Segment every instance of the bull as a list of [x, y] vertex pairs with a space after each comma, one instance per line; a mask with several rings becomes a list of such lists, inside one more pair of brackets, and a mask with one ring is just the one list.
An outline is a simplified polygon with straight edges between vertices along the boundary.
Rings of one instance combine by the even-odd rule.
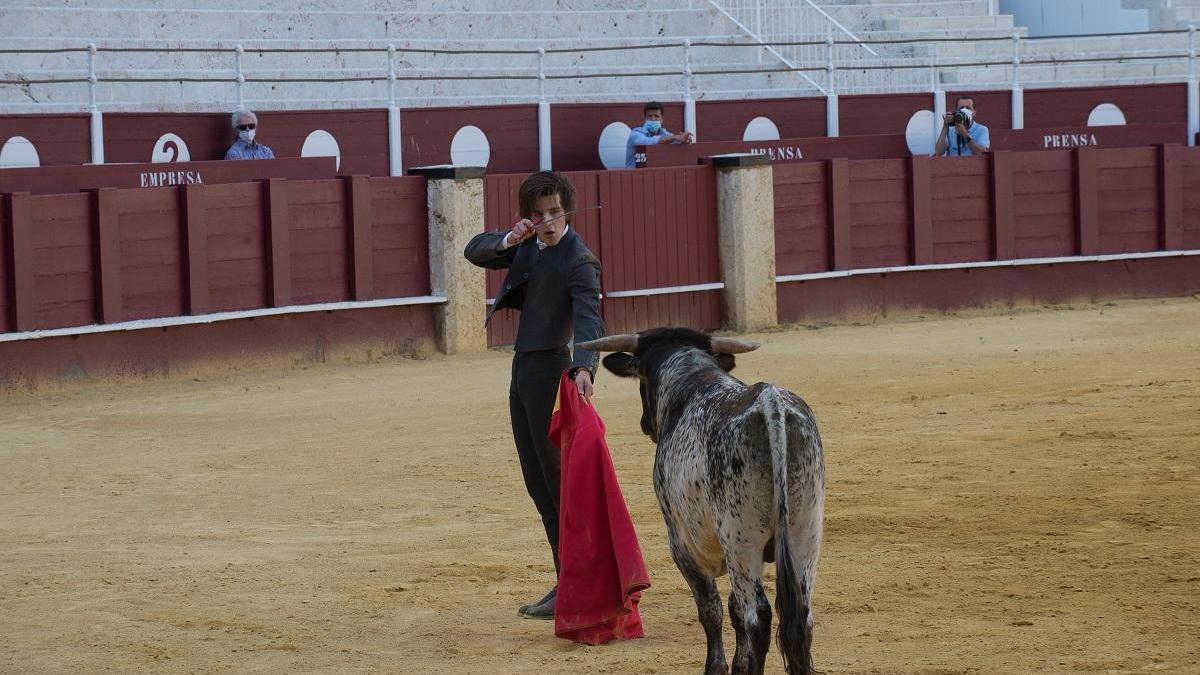
[[654, 488], [665, 520], [673, 560], [691, 588], [707, 641], [706, 675], [729, 673], [722, 637], [723, 607], [715, 579], [728, 572], [732, 581], [728, 607], [736, 638], [732, 673], [762, 674], [771, 640], [772, 610], [761, 583], [764, 561], [776, 564], [775, 608], [779, 615], [778, 643], [788, 674], [813, 674], [811, 651], [813, 633], [812, 588], [822, 534], [824, 493], [823, 448], [812, 409], [797, 395], [765, 382], [748, 386], [728, 373], [735, 367], [735, 354], [756, 350], [759, 344], [682, 328], [658, 328], [635, 334], [610, 336], [577, 345], [587, 350], [614, 352], [603, 359], [604, 367], [619, 377], [639, 377], [642, 406], [641, 430], [657, 444], [654, 468]]

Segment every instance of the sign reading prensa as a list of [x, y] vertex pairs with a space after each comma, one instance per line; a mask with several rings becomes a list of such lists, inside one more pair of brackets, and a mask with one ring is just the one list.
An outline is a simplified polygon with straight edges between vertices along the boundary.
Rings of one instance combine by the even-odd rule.
[[1099, 146], [1099, 142], [1095, 133], [1065, 133], [1061, 134], [1045, 134], [1043, 137], [1043, 148], [1050, 149], [1066, 148], [1089, 147]]
[[789, 160], [798, 160], [803, 159], [803, 152], [799, 146], [790, 146], [772, 147], [758, 147], [749, 149], [751, 154], [760, 155], [767, 155], [772, 161]]

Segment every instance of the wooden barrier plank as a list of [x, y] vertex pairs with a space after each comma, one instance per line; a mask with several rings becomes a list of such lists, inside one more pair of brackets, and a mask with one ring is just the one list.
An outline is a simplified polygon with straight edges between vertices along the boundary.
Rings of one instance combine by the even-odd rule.
[[1015, 257], [1015, 235], [1013, 214], [1014, 210], [1013, 172], [1012, 155], [1008, 150], [990, 153], [991, 167], [991, 192], [993, 227], [993, 246], [992, 251], [994, 260], [1007, 260]]
[[186, 311], [193, 316], [209, 312], [208, 230], [206, 222], [206, 211], [204, 203], [204, 186], [195, 184], [183, 186], [181, 194], [183, 199], [185, 235], [184, 239], [185, 249], [183, 256], [185, 267], [186, 289]]
[[96, 317], [99, 323], [114, 323], [122, 320], [122, 295], [121, 252], [119, 222], [117, 203], [117, 191], [112, 188], [102, 188], [94, 192], [93, 212], [96, 243], [97, 267], [95, 278], [96, 283], [97, 313]]
[[1081, 255], [1094, 255], [1100, 253], [1097, 195], [1097, 151], [1092, 149], [1075, 150], [1076, 178], [1076, 214], [1077, 236], [1077, 253]]
[[6, 237], [8, 246], [9, 292], [9, 304], [11, 315], [11, 323], [16, 331], [27, 331], [35, 329], [35, 305], [33, 253], [32, 218], [28, 193], [22, 192], [9, 195], [7, 209], [8, 230]]
[[912, 260], [914, 264], [929, 264], [933, 262], [933, 249], [931, 163], [931, 158], [923, 156], [915, 156], [910, 160], [911, 220], [912, 231], [911, 240], [913, 245]]
[[850, 191], [849, 162], [844, 159], [828, 160], [828, 166], [830, 241], [829, 249], [831, 254], [830, 265], [831, 270], [849, 269], [852, 265]]
[[1182, 148], [1176, 144], [1167, 144], [1160, 147], [1160, 172], [1162, 227], [1161, 247], [1165, 250], [1178, 250], [1184, 247], [1183, 191]]
[[373, 283], [373, 265], [371, 232], [372, 228], [371, 185], [369, 177], [365, 175], [355, 175], [346, 179], [350, 212], [351, 250], [350, 261], [352, 286], [351, 290], [352, 298], [357, 301], [368, 300], [374, 298]]
[[269, 276], [268, 298], [270, 306], [275, 307], [287, 306], [292, 303], [291, 280], [291, 259], [290, 234], [288, 218], [288, 207], [287, 186], [282, 178], [263, 181], [264, 196], [263, 194], [267, 223], [267, 237]]

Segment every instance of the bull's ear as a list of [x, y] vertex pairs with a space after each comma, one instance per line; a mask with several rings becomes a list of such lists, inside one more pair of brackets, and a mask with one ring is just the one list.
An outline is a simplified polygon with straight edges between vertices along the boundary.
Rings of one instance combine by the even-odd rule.
[[735, 368], [735, 358], [732, 354], [722, 353], [717, 353], [715, 356], [718, 364], [724, 371], [729, 372]]
[[603, 364], [607, 370], [620, 377], [632, 377], [638, 375], [638, 361], [636, 357], [630, 354], [622, 352], [614, 352], [604, 357]]

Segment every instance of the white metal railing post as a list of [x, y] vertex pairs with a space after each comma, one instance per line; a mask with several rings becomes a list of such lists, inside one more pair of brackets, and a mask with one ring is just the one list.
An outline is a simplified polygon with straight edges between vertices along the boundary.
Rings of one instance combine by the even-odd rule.
[[245, 82], [245, 78], [243, 72], [242, 56], [244, 51], [242, 45], [235, 45], [236, 88], [236, 109], [244, 109], [243, 94], [243, 86]]
[[1015, 32], [1012, 37], [1013, 43], [1013, 78], [1011, 92], [1011, 127], [1015, 130], [1024, 129], [1024, 103], [1023, 90], [1021, 86], [1019, 73], [1021, 58], [1020, 51], [1021, 47], [1020, 34]]
[[1200, 84], [1197, 79], [1196, 64], [1197, 53], [1196, 44], [1196, 25], [1189, 25], [1188, 33], [1189, 39], [1189, 76], [1187, 82], [1188, 110], [1188, 145], [1194, 147], [1196, 143], [1196, 137], [1200, 130]]
[[88, 51], [88, 77], [90, 124], [91, 164], [104, 164], [103, 118], [97, 102], [97, 92], [98, 78], [96, 72], [96, 62], [97, 46], [93, 43], [89, 43], [87, 47]]
[[391, 176], [403, 176], [402, 155], [402, 144], [400, 111], [396, 101], [395, 90], [396, 79], [395, 64], [395, 57], [396, 49], [393, 43], [387, 46], [388, 66], [388, 89], [389, 93], [388, 114], [389, 160], [389, 172]]
[[539, 162], [540, 170], [552, 170], [552, 150], [551, 146], [552, 138], [551, 129], [550, 106], [545, 94], [545, 47], [538, 47], [538, 73], [539, 91], [538, 114]]
[[999, 9], [998, 5], [1000, 0], [989, 0], [989, 6], [988, 8], [989, 12], [989, 16], [999, 16]]
[[692, 92], [692, 72], [690, 60], [691, 39], [685, 39], [683, 43], [684, 53], [683, 78], [684, 88], [684, 130], [692, 134], [694, 141], [697, 134], [697, 126], [695, 101]]
[[[756, 36], [760, 42], [767, 42], [763, 33], [762, 18], [762, 0], [755, 0], [755, 32]], [[758, 61], [761, 65], [763, 61], [763, 48], [758, 50]]]
[[939, 138], [944, 120], [947, 105], [945, 92], [942, 89], [938, 76], [938, 72], [936, 56], [936, 49], [932, 52], [931, 61], [931, 71], [934, 115], [932, 132], [935, 139]]
[[838, 137], [840, 133], [840, 122], [839, 103], [837, 91], [834, 85], [836, 73], [835, 44], [831, 28], [826, 36], [827, 55], [826, 69], [827, 73], [826, 112], [826, 132], [828, 137]]

